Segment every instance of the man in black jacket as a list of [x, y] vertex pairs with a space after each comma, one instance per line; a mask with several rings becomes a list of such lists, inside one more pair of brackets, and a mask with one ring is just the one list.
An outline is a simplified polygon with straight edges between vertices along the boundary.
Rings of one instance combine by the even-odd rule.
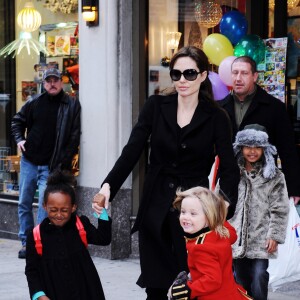
[[39, 207], [37, 217], [37, 222], [40, 223], [47, 215], [42, 205], [44, 192], [48, 176], [50, 172], [57, 168], [66, 169], [71, 169], [73, 157], [78, 151], [81, 130], [80, 117], [81, 107], [78, 100], [66, 94], [63, 90], [63, 85], [60, 71], [55, 68], [50, 68], [45, 71], [43, 77], [43, 85], [46, 92], [34, 97], [26, 102], [18, 113], [12, 118], [12, 133], [18, 146], [22, 153], [20, 173], [18, 214], [20, 227], [19, 232], [19, 237], [22, 243], [22, 248], [18, 253], [19, 258], [25, 258], [26, 254], [26, 231], [34, 226], [34, 222], [32, 210], [32, 205], [37, 187], [39, 191]]
[[233, 139], [238, 131], [241, 130], [247, 125], [252, 124], [258, 124], [265, 127], [269, 136], [270, 143], [276, 146], [281, 161], [282, 169], [286, 179], [289, 196], [294, 198], [294, 203], [297, 204], [300, 199], [300, 164], [296, 149], [292, 126], [285, 108], [285, 104], [276, 98], [270, 95], [257, 85], [256, 82], [258, 75], [255, 61], [246, 56], [241, 56], [234, 60], [231, 67], [233, 84], [233, 92], [227, 96], [222, 100], [218, 102], [228, 113], [231, 120], [233, 131]]

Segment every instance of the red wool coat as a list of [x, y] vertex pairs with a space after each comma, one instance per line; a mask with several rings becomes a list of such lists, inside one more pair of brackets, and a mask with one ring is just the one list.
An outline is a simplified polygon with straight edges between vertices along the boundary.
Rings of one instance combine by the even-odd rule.
[[249, 296], [243, 296], [239, 290], [246, 291], [235, 282], [232, 269], [232, 254], [231, 245], [236, 241], [237, 237], [235, 230], [227, 221], [226, 226], [229, 230], [230, 234], [230, 238], [222, 238], [214, 231], [203, 233], [199, 236], [192, 239], [188, 239], [186, 244], [188, 255], [188, 265], [192, 281], [188, 281], [188, 285], [191, 290], [191, 299], [212, 300], [228, 299], [233, 300], [245, 300]]

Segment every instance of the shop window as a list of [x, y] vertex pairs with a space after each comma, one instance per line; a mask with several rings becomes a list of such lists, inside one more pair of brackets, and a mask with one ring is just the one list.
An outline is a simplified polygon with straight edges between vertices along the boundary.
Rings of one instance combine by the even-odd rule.
[[[209, 18], [204, 13], [204, 10], [197, 11], [197, 5], [202, 2], [198, 0], [149, 0], [149, 16], [148, 39], [149, 62], [148, 79], [148, 96], [167, 92], [172, 85], [169, 74], [169, 61], [173, 54], [182, 46], [191, 45], [202, 48], [204, 41], [208, 34], [215, 32], [219, 32], [218, 23], [213, 18]], [[218, 5], [220, 20], [223, 12], [236, 9], [237, 1], [232, 1], [215, 1]], [[180, 39], [174, 45], [174, 38], [169, 38], [171, 33], [180, 32]], [[203, 13], [206, 18], [205, 22], [200, 22], [200, 13]]]
[[[17, 150], [16, 144], [11, 135], [11, 122], [12, 118], [30, 96], [36, 93], [43, 92], [42, 75], [45, 68], [52, 65], [58, 67], [63, 74], [64, 90], [68, 93], [74, 95], [78, 93], [79, 87], [79, 79], [78, 75], [79, 71], [78, 34], [77, 9], [72, 10], [71, 13], [65, 14], [61, 11], [54, 11], [46, 9], [43, 2], [39, 1], [35, 3], [35, 8], [41, 13], [43, 22], [39, 30], [33, 33], [35, 39], [44, 40], [48, 51], [47, 55], [28, 54], [24, 49], [14, 57], [11, 54], [6, 57], [0, 57], [0, 171], [0, 198], [6, 198], [17, 199], [19, 187], [20, 154]], [[0, 49], [14, 40], [18, 37], [20, 29], [16, 24], [16, 18], [15, 13], [19, 11], [23, 7], [24, 3], [17, 3], [17, 1], [5, 0], [0, 0]], [[75, 173], [78, 172], [78, 163], [75, 159], [73, 168]], [[53, 22], [53, 24], [43, 25], [47, 22]], [[66, 23], [58, 23], [62, 21]]]
[[[0, 56], [0, 198], [3, 190], [6, 190], [6, 182], [12, 182], [17, 180], [16, 174], [12, 174], [8, 172], [6, 158], [14, 152], [16, 148], [15, 144], [10, 135], [10, 125], [11, 119], [15, 112], [16, 95], [15, 60], [10, 57], [5, 58]], [[15, 14], [15, 6], [14, 1], [8, 0], [0, 0], [0, 49], [15, 39], [15, 28], [14, 24]]]
[[40, 84], [40, 89], [42, 89], [41, 82], [43, 71], [50, 66], [53, 66], [57, 68], [62, 72], [63, 76], [62, 78], [64, 83], [64, 91], [74, 96], [78, 92], [79, 86], [79, 45], [78, 26], [78, 22], [69, 22], [67, 23], [62, 23], [42, 25], [40, 29], [40, 40], [44, 41], [49, 55], [42, 55], [35, 74], [36, 81]]

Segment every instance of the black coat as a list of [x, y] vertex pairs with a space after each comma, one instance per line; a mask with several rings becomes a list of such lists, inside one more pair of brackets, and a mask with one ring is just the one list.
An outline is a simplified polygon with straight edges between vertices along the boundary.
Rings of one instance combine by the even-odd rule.
[[246, 125], [253, 124], [259, 124], [265, 127], [269, 136], [270, 143], [276, 146], [279, 156], [281, 160], [282, 168], [287, 184], [288, 191], [290, 196], [300, 196], [300, 165], [299, 158], [296, 151], [295, 140], [290, 120], [286, 111], [285, 105], [281, 101], [265, 92], [261, 87], [257, 86], [257, 91], [241, 123], [239, 128], [237, 128], [234, 110], [234, 100], [232, 95], [230, 94], [223, 100], [218, 102], [228, 113], [231, 120], [234, 136], [235, 136], [238, 130], [242, 130]]
[[232, 201], [230, 215], [234, 212], [237, 196], [237, 191], [239, 176], [238, 168], [235, 162], [231, 142], [231, 134], [230, 123], [225, 112], [202, 98], [197, 107], [190, 124], [180, 130], [177, 121], [177, 94], [169, 96], [151, 96], [146, 102], [133, 129], [128, 142], [124, 148], [120, 157], [111, 171], [103, 182], [109, 183], [111, 187], [111, 200], [113, 198], [137, 162], [150, 136], [150, 151], [149, 164], [145, 179], [143, 193], [136, 221], [132, 232], [139, 230], [140, 261], [142, 274], [137, 284], [144, 287], [168, 288], [180, 270], [187, 269], [185, 244], [183, 233], [178, 220], [178, 212], [171, 207], [178, 187], [185, 189], [199, 185], [208, 187], [208, 178], [216, 153], [220, 158], [220, 187]]
[[[26, 273], [31, 298], [37, 292], [42, 291], [52, 300], [64, 300], [68, 299], [77, 300], [84, 300], [88, 299], [101, 300], [105, 299], [101, 283], [96, 269], [88, 251], [80, 238], [76, 224], [76, 219], [74, 213], [69, 222], [62, 227], [58, 227], [51, 224], [48, 218], [43, 221], [40, 226], [41, 239], [43, 248], [42, 256], [39, 256], [36, 251], [32, 231], [28, 233], [26, 248], [26, 260], [25, 275]], [[111, 240], [111, 220], [108, 221], [98, 220], [98, 230], [93, 226], [87, 217], [81, 215], [80, 219], [84, 227], [87, 234], [87, 240], [89, 244], [102, 245], [108, 245]]]

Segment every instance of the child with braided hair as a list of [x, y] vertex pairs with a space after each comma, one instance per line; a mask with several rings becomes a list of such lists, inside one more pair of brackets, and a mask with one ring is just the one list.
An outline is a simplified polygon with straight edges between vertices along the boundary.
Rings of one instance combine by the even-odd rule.
[[26, 263], [25, 272], [28, 283], [30, 296], [32, 300], [63, 300], [67, 299], [78, 300], [88, 299], [91, 300], [104, 300], [105, 298], [99, 276], [93, 262], [87, 249], [87, 244], [92, 244], [105, 246], [110, 244], [111, 240], [111, 219], [105, 220], [98, 218], [98, 227], [93, 226], [86, 216], [77, 217], [76, 210], [77, 206], [76, 204], [75, 189], [76, 181], [71, 173], [60, 171], [55, 171], [48, 179], [46, 189], [44, 195], [44, 208], [47, 212], [48, 216], [43, 222], [28, 233], [26, 248]]

